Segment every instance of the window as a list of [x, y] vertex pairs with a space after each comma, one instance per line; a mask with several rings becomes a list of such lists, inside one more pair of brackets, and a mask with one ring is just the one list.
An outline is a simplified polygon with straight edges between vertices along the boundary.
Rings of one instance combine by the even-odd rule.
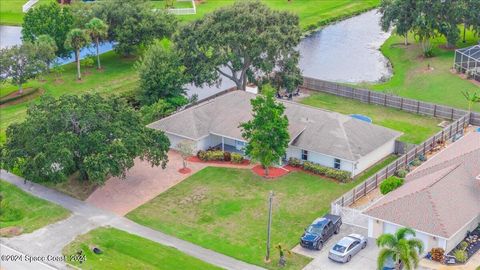
[[340, 159], [336, 159], [335, 157], [334, 162], [334, 168], [336, 169], [340, 169], [341, 165], [341, 161]]
[[308, 160], [308, 151], [306, 150], [302, 150], [302, 158], [301, 156], [302, 160]]

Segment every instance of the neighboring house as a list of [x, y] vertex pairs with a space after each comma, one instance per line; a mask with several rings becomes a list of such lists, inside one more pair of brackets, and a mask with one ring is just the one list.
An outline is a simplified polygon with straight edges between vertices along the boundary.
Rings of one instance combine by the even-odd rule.
[[407, 176], [404, 185], [389, 193], [364, 212], [369, 217], [368, 230], [368, 236], [375, 238], [384, 233], [393, 233], [400, 227], [410, 227], [416, 230], [416, 237], [424, 242], [426, 253], [435, 247], [440, 247], [449, 252], [466, 236], [467, 231], [473, 230], [480, 223], [480, 132], [471, 132], [431, 158]]
[[[388, 155], [394, 152], [396, 139], [402, 134], [398, 132], [337, 113], [318, 109], [292, 102], [281, 100], [286, 108], [285, 113], [289, 120], [289, 126], [290, 142], [285, 159], [292, 157], [310, 161], [326, 166], [349, 171], [354, 176], [368, 168]], [[211, 100], [186, 109], [148, 125], [151, 128], [164, 131], [170, 140], [173, 149], [182, 140], [191, 140], [196, 142], [197, 150], [204, 150], [210, 147], [218, 147], [226, 151], [243, 152], [246, 142], [241, 135], [240, 124], [252, 119], [252, 111], [250, 101], [256, 95], [243, 91], [232, 91]]]

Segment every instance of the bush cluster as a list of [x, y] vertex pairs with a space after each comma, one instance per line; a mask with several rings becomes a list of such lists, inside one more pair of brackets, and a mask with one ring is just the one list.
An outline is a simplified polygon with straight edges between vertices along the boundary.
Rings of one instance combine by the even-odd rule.
[[349, 182], [351, 179], [351, 173], [346, 171], [340, 170], [335, 169], [323, 166], [313, 162], [305, 161], [302, 165], [302, 161], [296, 158], [290, 158], [289, 161], [289, 165], [293, 166], [294, 167], [303, 167], [304, 170], [309, 171], [315, 174], [321, 175], [338, 180], [342, 182]]
[[397, 171], [396, 170], [395, 175], [400, 178], [405, 178], [408, 173], [409, 172], [405, 169], [401, 169]]
[[403, 185], [404, 181], [404, 179], [393, 176], [392, 176], [384, 180], [380, 185], [380, 190], [383, 195], [384, 195], [390, 192]]
[[197, 152], [197, 156], [200, 160], [205, 161], [231, 161], [234, 163], [241, 163], [244, 159], [244, 158], [241, 154], [228, 152], [226, 151], [217, 150], [211, 149], [213, 150], [206, 150], [208, 151], [201, 150]]
[[241, 154], [235, 153], [231, 153], [231, 161], [234, 163], [243, 163], [241, 162], [245, 159], [244, 158]]

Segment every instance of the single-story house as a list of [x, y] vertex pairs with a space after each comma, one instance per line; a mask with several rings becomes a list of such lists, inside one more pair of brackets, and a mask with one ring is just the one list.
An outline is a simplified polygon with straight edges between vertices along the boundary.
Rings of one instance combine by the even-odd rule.
[[465, 237], [467, 232], [476, 228], [480, 221], [480, 133], [472, 131], [431, 158], [413, 171], [406, 177], [404, 185], [389, 193], [364, 212], [368, 217], [368, 236], [375, 238], [384, 233], [394, 233], [399, 227], [410, 227], [416, 231], [416, 237], [424, 242], [426, 253], [432, 248], [439, 247], [449, 252]]
[[[311, 107], [288, 101], [281, 100], [286, 109], [285, 113], [289, 120], [288, 132], [291, 140], [284, 159], [287, 160], [291, 157], [314, 162], [322, 165], [351, 172], [353, 177], [394, 152], [396, 139], [403, 134], [396, 131], [359, 120], [346, 115]], [[241, 134], [240, 124], [253, 118], [250, 100], [256, 96], [252, 93], [236, 90], [186, 109], [148, 125], [151, 128], [164, 131], [169, 138], [173, 149], [181, 140], [190, 140], [196, 143], [197, 150], [204, 150], [208, 148], [217, 146], [223, 150], [243, 153], [246, 142]]]

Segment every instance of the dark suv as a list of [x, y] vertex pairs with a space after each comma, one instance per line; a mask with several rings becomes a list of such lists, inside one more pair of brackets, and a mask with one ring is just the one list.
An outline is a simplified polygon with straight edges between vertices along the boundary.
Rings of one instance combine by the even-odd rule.
[[334, 234], [339, 234], [341, 223], [342, 225], [341, 217], [336, 215], [327, 214], [322, 217], [315, 220], [310, 226], [306, 228], [304, 233], [300, 239], [300, 245], [305, 248], [320, 250], [325, 242]]

